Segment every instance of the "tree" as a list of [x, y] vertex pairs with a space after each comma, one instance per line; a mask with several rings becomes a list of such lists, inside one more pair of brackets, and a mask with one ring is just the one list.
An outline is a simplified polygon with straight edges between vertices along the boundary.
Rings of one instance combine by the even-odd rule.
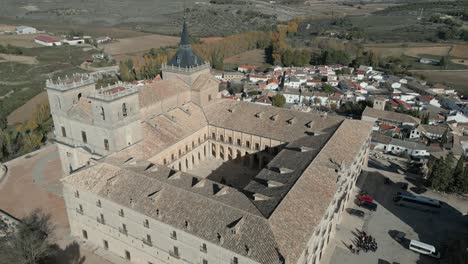
[[452, 174], [453, 170], [453, 164], [454, 158], [452, 153], [449, 153], [445, 159], [443, 158], [438, 159], [434, 164], [430, 175], [429, 180], [431, 187], [435, 190], [444, 192], [448, 190], [454, 179]]
[[286, 101], [285, 97], [281, 94], [278, 93], [272, 97], [272, 105], [278, 107], [283, 107], [285, 105]]
[[447, 69], [448, 64], [447, 59], [445, 56], [443, 58], [442, 56], [439, 62], [440, 67], [443, 69]]
[[282, 54], [282, 63], [283, 65], [288, 67], [292, 65], [293, 65], [293, 53], [290, 49], [286, 49]]
[[452, 192], [457, 192], [464, 193], [468, 192], [467, 186], [468, 180], [466, 177], [467, 175], [464, 168], [464, 160], [465, 158], [463, 154], [458, 161], [454, 170], [453, 175], [454, 181], [452, 185], [450, 186], [449, 190]]
[[8, 235], [8, 238], [0, 240], [0, 264], [14, 263], [31, 264], [46, 263], [46, 260], [55, 253], [54, 249], [49, 243], [50, 237], [53, 231], [53, 227], [50, 221], [50, 215], [45, 214], [39, 210], [35, 210], [30, 214], [21, 220], [21, 221], [16, 227], [16, 232]]

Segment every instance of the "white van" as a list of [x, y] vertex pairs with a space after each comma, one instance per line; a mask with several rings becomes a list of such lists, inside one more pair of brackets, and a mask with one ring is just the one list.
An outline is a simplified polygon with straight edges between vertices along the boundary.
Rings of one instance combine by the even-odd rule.
[[411, 240], [409, 245], [409, 249], [416, 252], [421, 254], [428, 255], [435, 258], [440, 258], [440, 252], [436, 250], [436, 249], [434, 246], [427, 244], [421, 242], [416, 240]]

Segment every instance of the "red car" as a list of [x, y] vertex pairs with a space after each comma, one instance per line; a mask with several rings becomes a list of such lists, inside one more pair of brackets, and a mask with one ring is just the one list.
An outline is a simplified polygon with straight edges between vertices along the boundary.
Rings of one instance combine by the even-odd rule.
[[373, 200], [374, 200], [372, 196], [368, 195], [361, 195], [357, 197], [359, 201], [373, 202]]

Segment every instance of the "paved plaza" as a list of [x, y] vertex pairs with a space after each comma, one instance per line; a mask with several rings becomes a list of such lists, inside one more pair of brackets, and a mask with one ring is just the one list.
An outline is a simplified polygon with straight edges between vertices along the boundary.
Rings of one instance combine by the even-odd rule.
[[[356, 264], [391, 264], [395, 263], [406, 264], [414, 263], [419, 264], [425, 264], [440, 263], [436, 259], [418, 254], [410, 250], [405, 246], [398, 243], [389, 234], [391, 230], [403, 231], [408, 239], [415, 239], [433, 245], [442, 252], [448, 239], [462, 236], [468, 236], [468, 228], [465, 223], [468, 210], [468, 201], [454, 196], [443, 195], [429, 191], [421, 195], [445, 202], [439, 213], [431, 213], [395, 205], [392, 200], [397, 192], [403, 192], [400, 182], [405, 182], [409, 184], [408, 192], [412, 193], [411, 188], [415, 186], [415, 179], [407, 178], [401, 174], [370, 168], [359, 177], [358, 187], [366, 191], [373, 196], [378, 206], [377, 211], [373, 212], [359, 208], [351, 198], [346, 208], [354, 208], [362, 210], [367, 214], [363, 219], [344, 213], [341, 223], [337, 228], [337, 232], [326, 253], [324, 263], [337, 264], [345, 263]], [[374, 237], [378, 245], [378, 251], [365, 253], [361, 250], [359, 255], [351, 253], [348, 247], [353, 242], [359, 229]], [[384, 177], [388, 177], [392, 183], [388, 185], [384, 185]]]
[[53, 242], [57, 244], [61, 249], [60, 253], [55, 262], [59, 264], [66, 263], [101, 264], [106, 264], [111, 263], [104, 259], [93, 254], [94, 249], [82, 243], [76, 243], [73, 238], [69, 235], [70, 232], [64, 202], [61, 196], [62, 189], [60, 180], [61, 178], [61, 168], [58, 151], [56, 145], [49, 145], [39, 150], [5, 163], [8, 170], [7, 176], [1, 180], [0, 187], [0, 208], [18, 218], [22, 218], [34, 210], [38, 208], [51, 215], [51, 219], [55, 227]]

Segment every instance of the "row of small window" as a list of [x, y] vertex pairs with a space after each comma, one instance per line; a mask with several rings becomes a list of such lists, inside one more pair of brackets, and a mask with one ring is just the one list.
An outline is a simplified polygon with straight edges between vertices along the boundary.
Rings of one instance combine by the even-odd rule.
[[[86, 145], [87, 141], [87, 136], [85, 131], [81, 131], [82, 140]], [[107, 152], [109, 149], [109, 141], [106, 139], [104, 139], [104, 147]], [[67, 137], [65, 126], [64, 128], [62, 125], [61, 129], [62, 135], [63, 137]]]
[[[173, 246], [173, 249], [168, 253], [173, 257], [180, 258], [179, 248], [175, 246]], [[107, 240], [103, 240], [103, 246], [105, 250], [109, 250], [109, 244]], [[207, 253], [207, 247], [205, 243], [204, 242], [200, 248], [200, 251]], [[130, 261], [131, 259], [131, 253], [127, 250], [125, 250], [125, 258]], [[143, 242], [146, 244], [151, 246], [151, 238], [148, 234], [146, 240], [147, 241], [143, 240]], [[82, 234], [84, 239], [88, 240], [88, 234], [86, 230], [82, 230]], [[239, 262], [237, 257], [233, 257], [231, 261], [231, 264], [238, 264]], [[208, 264], [208, 260], [204, 259], [202, 261], [203, 264]], [[152, 262], [148, 262], [148, 264], [152, 264]]]
[[[175, 154], [171, 154], [171, 160], [174, 161], [176, 160], [176, 158]], [[189, 151], [189, 145], [186, 145], [185, 148], [185, 153], [188, 153]], [[182, 149], [179, 149], [178, 152], [179, 157], [182, 156]], [[196, 147], [195, 142], [194, 140], [192, 143], [192, 149]], [[198, 144], [199, 146], [202, 142], [201, 138], [198, 138]], [[164, 165], [168, 164], [167, 163], [167, 161], [165, 158], [164, 160]], [[203, 142], [206, 141], [206, 135], [205, 133]], [[206, 153], [206, 150], [205, 151]]]
[[[251, 148], [251, 146], [250, 141], [246, 141], [245, 144], [246, 148]], [[233, 144], [233, 139], [230, 135], [228, 138], [228, 142], [229, 144]], [[225, 142], [224, 135], [220, 135], [219, 137], [219, 141]], [[260, 145], [259, 143], [255, 143], [255, 148], [256, 150], [260, 150]], [[241, 139], [237, 139], [236, 144], [240, 146], [242, 145], [242, 143]], [[212, 133], [212, 139], [216, 140], [216, 133]]]

